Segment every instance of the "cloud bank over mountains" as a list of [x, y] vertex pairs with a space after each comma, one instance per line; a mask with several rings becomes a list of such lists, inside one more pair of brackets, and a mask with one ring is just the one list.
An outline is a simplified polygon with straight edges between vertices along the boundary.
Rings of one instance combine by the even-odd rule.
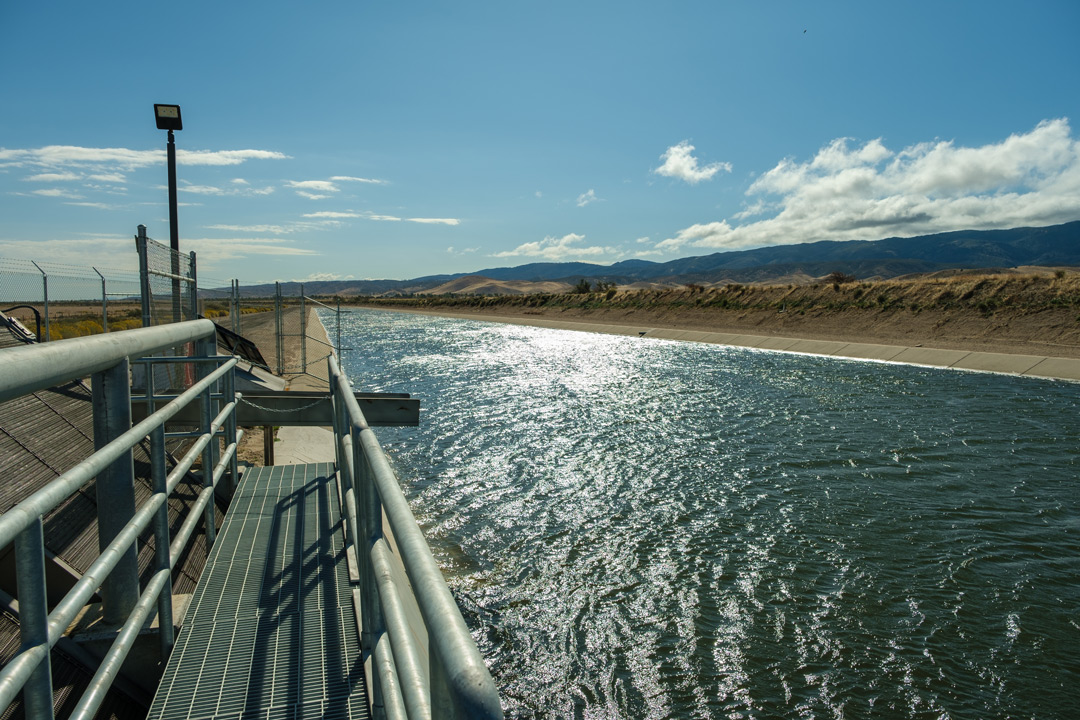
[[[1057, 118], [996, 142], [971, 147], [940, 139], [893, 149], [883, 137], [862, 142], [842, 137], [826, 143], [809, 159], [783, 158], [761, 175], [740, 167], [741, 182], [729, 162], [700, 160], [694, 145], [685, 140], [666, 149], [659, 165], [646, 154], [635, 159], [643, 176], [671, 178], [668, 198], [698, 185], [690, 195], [713, 192], [709, 184], [725, 174], [727, 190], [740, 181], [745, 196], [740, 210], [715, 211], [719, 219], [679, 216], [689, 225], [656, 229], [612, 227], [602, 215], [617, 216], [628, 199], [615, 185], [565, 195], [539, 217], [540, 228], [522, 232], [516, 217], [503, 217], [493, 202], [457, 212], [454, 203], [433, 203], [442, 210], [420, 211], [408, 181], [299, 170], [291, 155], [271, 150], [179, 150], [178, 161], [190, 168], [180, 179], [179, 190], [185, 205], [207, 205], [201, 225], [184, 227], [184, 239], [209, 262], [255, 257], [322, 255], [333, 244], [382, 237], [395, 228], [413, 228], [395, 242], [418, 242], [431, 236], [492, 258], [608, 263], [628, 257], [667, 257], [827, 240], [858, 240], [925, 235], [939, 232], [1051, 225], [1080, 219], [1080, 147], [1066, 118]], [[81, 207], [105, 221], [85, 222], [66, 244], [0, 237], [0, 256], [31, 257], [45, 252], [76, 259], [89, 250], [107, 248], [98, 236], [88, 244], [73, 241], [113, 221], [103, 212], [162, 205], [164, 151], [55, 145], [28, 149], [0, 149], [0, 186], [6, 194], [45, 203]], [[475, 227], [499, 227], [499, 235], [481, 236]], [[235, 178], [233, 168], [246, 162], [251, 174]], [[118, 233], [111, 238], [119, 251], [129, 242]], [[516, 170], [532, 188], [528, 167]]]
[[753, 181], [744, 194], [752, 200], [733, 220], [763, 219], [732, 225], [727, 219], [691, 225], [657, 244], [659, 251], [676, 252], [688, 247], [730, 250], [822, 240], [848, 240], [919, 235], [965, 229], [984, 229], [1050, 225], [1080, 218], [1080, 144], [1072, 138], [1068, 119], [1045, 120], [1028, 133], [1012, 135], [1002, 142], [966, 148], [949, 141], [926, 142], [893, 151], [880, 138], [856, 146], [847, 137], [831, 141], [806, 163], [787, 158]]

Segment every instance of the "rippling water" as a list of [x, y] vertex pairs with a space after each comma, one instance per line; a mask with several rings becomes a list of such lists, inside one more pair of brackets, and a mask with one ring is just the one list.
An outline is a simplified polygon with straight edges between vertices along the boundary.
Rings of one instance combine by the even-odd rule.
[[1067, 718], [1080, 716], [1080, 424], [1077, 419], [1080, 385], [360, 310], [346, 317], [347, 372], [366, 390], [409, 391], [423, 400], [422, 428], [378, 431], [494, 674], [509, 717], [589, 718], [734, 717]]

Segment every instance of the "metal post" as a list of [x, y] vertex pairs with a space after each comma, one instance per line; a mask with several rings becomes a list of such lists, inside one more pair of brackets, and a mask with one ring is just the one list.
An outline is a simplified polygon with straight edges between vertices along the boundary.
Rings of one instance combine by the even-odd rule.
[[[237, 430], [236, 414], [235, 410], [228, 415], [225, 425], [225, 444], [227, 449], [228, 445], [236, 442]], [[224, 403], [236, 402], [235, 379], [235, 372], [229, 371], [224, 379]], [[238, 460], [238, 452], [234, 451], [231, 457], [229, 471], [230, 483], [229, 487], [230, 495], [235, 491], [239, 481]]]
[[[130, 449], [125, 452], [103, 472], [98, 474], [96, 481], [99, 550], [104, 550], [135, 515], [134, 476], [132, 453]], [[92, 377], [92, 400], [94, 415], [94, 444], [97, 451], [131, 428], [131, 407], [129, 377], [129, 360], [125, 358], [112, 368], [95, 373]], [[126, 619], [138, 601], [139, 585], [136, 549], [134, 545], [127, 549], [114, 570], [102, 584], [104, 618], [105, 624], [120, 624]]]
[[142, 326], [148, 328], [151, 324], [149, 273], [147, 251], [146, 225], [138, 225], [137, 229], [136, 244], [139, 257], [140, 284], [141, 292]]
[[273, 426], [267, 425], [262, 427], [264, 444], [264, 465], [269, 466], [274, 465], [274, 441]]
[[103, 321], [102, 325], [104, 334], [109, 332], [107, 310], [107, 300], [106, 281], [103, 275], [95, 267], [91, 266], [91, 269], [97, 274], [101, 280], [102, 292], [102, 307]]
[[[154, 429], [149, 436], [152, 489], [154, 493], [168, 493], [165, 434], [165, 427], [161, 425]], [[158, 610], [160, 653], [162, 660], [168, 659], [175, 639], [172, 610], [172, 579], [169, 575], [158, 599]], [[168, 503], [164, 502], [156, 514], [152, 525], [155, 541], [155, 566], [158, 571], [171, 567]], [[146, 369], [147, 383], [146, 390], [148, 414], [156, 410], [152, 365], [147, 365]]]
[[276, 358], [277, 374], [282, 375], [284, 370], [283, 353], [283, 325], [282, 314], [283, 312], [280, 282], [275, 282], [275, 327], [276, 349]]
[[[354, 469], [353, 486], [359, 506], [358, 513], [359, 537], [353, 542], [360, 567], [361, 619], [361, 651], [373, 654], [380, 635], [384, 632], [384, 623], [378, 595], [378, 587], [370, 552], [375, 542], [382, 537], [382, 510], [370, 465], [365, 454], [361, 437], [362, 431], [350, 422]], [[372, 707], [383, 708], [381, 686], [376, 672], [373, 684]]]
[[[31, 525], [17, 535], [15, 541], [19, 607], [20, 638], [23, 650], [42, 645], [48, 647], [48, 612], [42, 519], [39, 515]], [[53, 718], [53, 693], [50, 661], [46, 651], [46, 657], [36, 668], [23, 688], [26, 718]]]
[[337, 345], [335, 349], [337, 354], [338, 361], [342, 362], [341, 331], [341, 317], [340, 300], [338, 300], [336, 314], [336, 337]]
[[[158, 600], [158, 612], [160, 651], [162, 660], [167, 659], [174, 643], [174, 629], [172, 611], [172, 583], [170, 575], [166, 580]], [[151, 476], [154, 493], [167, 493], [167, 474], [164, 426], [159, 426], [150, 433]], [[158, 509], [153, 522], [153, 530], [155, 541], [155, 567], [158, 571], [171, 568], [170, 547], [170, 537], [168, 519], [168, 503], [166, 502]], [[149, 409], [154, 408], [153, 393], [148, 379], [148, 387]], [[148, 373], [148, 378], [152, 377], [152, 373]]]
[[[218, 445], [218, 439], [215, 433], [202, 451], [202, 479], [204, 488], [213, 487]], [[202, 425], [204, 432], [210, 432], [213, 419], [217, 415], [212, 396], [213, 384], [202, 393], [200, 402], [202, 414]], [[204, 512], [204, 518], [207, 550], [208, 554], [211, 547], [216, 538], [216, 521], [215, 504], [212, 498], [206, 505]], [[210, 354], [211, 345], [209, 340], [201, 340], [197, 342], [198, 354], [205, 357]], [[199, 363], [197, 371], [198, 378], [202, 379], [213, 371], [206, 363]]]
[[300, 284], [300, 329], [301, 339], [301, 372], [306, 374], [306, 346], [307, 342], [306, 329], [307, 320], [304, 290], [304, 285]]
[[169, 128], [167, 138], [168, 192], [169, 198], [170, 228], [170, 244], [172, 260], [171, 269], [173, 277], [172, 284], [173, 304], [173, 322], [181, 322], [181, 291], [179, 259], [179, 244], [177, 198], [176, 161], [176, 153], [173, 129]]
[[45, 318], [44, 323], [45, 330], [44, 333], [44, 341], [47, 342], [51, 340], [50, 329], [49, 303], [48, 296], [48, 276], [36, 262], [31, 260], [32, 264], [41, 272], [43, 285], [43, 309]]
[[239, 279], [232, 279], [231, 305], [232, 325], [233, 332], [237, 334], [241, 334], [240, 311], [239, 284]]
[[198, 319], [200, 314], [199, 310], [198, 299], [197, 267], [196, 260], [196, 253], [192, 250], [189, 254], [189, 261], [190, 279], [188, 283], [191, 296], [190, 300], [191, 306], [189, 319]]

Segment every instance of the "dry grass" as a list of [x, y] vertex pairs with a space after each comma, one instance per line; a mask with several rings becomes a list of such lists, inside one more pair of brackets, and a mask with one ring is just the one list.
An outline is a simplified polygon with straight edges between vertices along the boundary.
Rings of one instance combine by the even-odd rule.
[[1057, 271], [1024, 274], [1006, 273], [971, 274], [866, 282], [822, 282], [805, 285], [753, 285], [731, 284], [710, 288], [693, 285], [677, 288], [631, 291], [608, 290], [604, 292], [520, 295], [516, 296], [440, 296], [420, 298], [363, 298], [364, 305], [420, 309], [451, 308], [491, 310], [538, 308], [655, 310], [689, 308], [728, 310], [773, 310], [800, 313], [812, 311], [839, 312], [853, 310], [867, 311], [902, 310], [918, 313], [927, 310], [959, 310], [991, 315], [999, 311], [1034, 312], [1050, 308], [1080, 308], [1080, 272]]

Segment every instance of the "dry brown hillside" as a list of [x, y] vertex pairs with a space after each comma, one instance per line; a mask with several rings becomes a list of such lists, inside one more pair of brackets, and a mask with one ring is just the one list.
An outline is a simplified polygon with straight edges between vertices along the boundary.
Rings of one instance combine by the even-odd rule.
[[807, 284], [698, 286], [630, 291], [615, 289], [585, 293], [552, 293], [510, 296], [444, 296], [358, 299], [359, 304], [390, 308], [490, 315], [538, 315], [619, 324], [667, 327], [911, 345], [919, 345], [1080, 357], [1080, 273], [1075, 270], [1028, 269], [991, 272], [964, 272], [872, 282], [845, 280]]

